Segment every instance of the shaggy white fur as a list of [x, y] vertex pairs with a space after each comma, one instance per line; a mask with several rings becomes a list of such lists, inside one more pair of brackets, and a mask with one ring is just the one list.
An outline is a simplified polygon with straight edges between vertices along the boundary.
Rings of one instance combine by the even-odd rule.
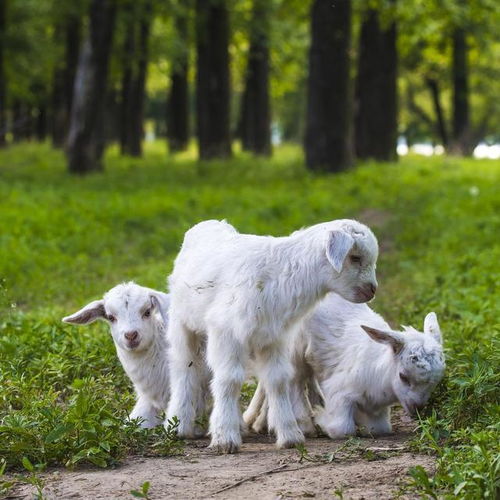
[[130, 415], [131, 419], [141, 418], [141, 427], [149, 428], [161, 424], [159, 413], [165, 410], [169, 397], [169, 373], [168, 369], [166, 329], [168, 322], [169, 295], [161, 292], [140, 286], [132, 282], [128, 282], [116, 286], [107, 292], [101, 300], [93, 301], [74, 314], [63, 318], [64, 322], [76, 324], [87, 324], [99, 319], [107, 321], [109, 325], [121, 364], [134, 386], [137, 397], [136, 404]]
[[[425, 317], [423, 334], [410, 327], [404, 327], [404, 332], [393, 331], [384, 319], [365, 304], [354, 304], [333, 293], [327, 296], [306, 319], [296, 340], [292, 357], [295, 371], [291, 397], [298, 401], [293, 407], [299, 409], [298, 418], [307, 419], [308, 411], [307, 393], [313, 406], [323, 399], [325, 408], [316, 408], [316, 423], [333, 439], [355, 434], [357, 428], [362, 432], [374, 435], [391, 433], [390, 406], [399, 401], [409, 414], [413, 414], [425, 405], [432, 391], [443, 376], [445, 366], [440, 329], [435, 313], [431, 312]], [[251, 423], [255, 430], [261, 431], [265, 428], [266, 414], [265, 398], [260, 388], [254, 397]]]
[[287, 349], [293, 334], [304, 315], [329, 291], [334, 291], [351, 301], [364, 303], [373, 297], [376, 289], [375, 266], [378, 254], [377, 240], [367, 226], [352, 220], [340, 220], [319, 224], [283, 237], [260, 236], [240, 234], [227, 222], [211, 220], [200, 223], [187, 232], [169, 280], [171, 296], [168, 331], [170, 362], [171, 395], [166, 418], [179, 417], [179, 433], [189, 438], [196, 434], [195, 419], [204, 409], [209, 375], [207, 364], [213, 374], [211, 382], [213, 409], [210, 420], [211, 446], [221, 452], [236, 452], [241, 445], [239, 395], [250, 357], [268, 396], [270, 428], [276, 432], [278, 447], [291, 447], [305, 439], [296, 421], [288, 391], [293, 372]]

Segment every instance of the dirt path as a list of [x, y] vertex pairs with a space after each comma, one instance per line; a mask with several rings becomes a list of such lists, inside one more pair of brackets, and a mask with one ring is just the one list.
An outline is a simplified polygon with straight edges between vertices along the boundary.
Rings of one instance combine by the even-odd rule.
[[[317, 461], [301, 460], [298, 450], [276, 450], [271, 438], [252, 435], [246, 438], [241, 453], [234, 455], [217, 455], [206, 448], [208, 440], [193, 441], [186, 445], [184, 456], [167, 458], [130, 457], [119, 467], [112, 469], [83, 469], [73, 472], [60, 469], [49, 471], [43, 476], [45, 483], [44, 494], [46, 499], [132, 499], [131, 490], [138, 489], [146, 481], [150, 481], [149, 499], [197, 499], [201, 498], [236, 499], [320, 498], [379, 499], [393, 498], [397, 496], [401, 486], [408, 479], [407, 472], [411, 466], [419, 465], [432, 470], [434, 463], [431, 457], [411, 453], [406, 443], [411, 436], [412, 424], [406, 423], [397, 417], [394, 436], [377, 439], [356, 439], [334, 442], [325, 438], [309, 439], [306, 444], [308, 455]], [[10, 498], [33, 498], [33, 487], [23, 485], [15, 488]], [[398, 498], [412, 498], [407, 495]]]

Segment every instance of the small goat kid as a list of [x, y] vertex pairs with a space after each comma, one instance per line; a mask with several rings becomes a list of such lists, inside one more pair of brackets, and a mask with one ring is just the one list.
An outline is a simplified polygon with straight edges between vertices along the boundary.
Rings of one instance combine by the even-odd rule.
[[166, 409], [169, 396], [169, 388], [166, 332], [168, 321], [169, 296], [161, 292], [140, 286], [132, 282], [128, 282], [116, 286], [107, 292], [101, 300], [93, 301], [74, 314], [63, 318], [63, 322], [81, 325], [100, 319], [108, 322], [121, 364], [134, 386], [137, 397], [136, 404], [130, 415], [130, 419], [141, 418], [141, 427], [150, 428], [162, 424], [158, 414]]
[[[329, 294], [306, 319], [294, 347], [295, 378], [292, 387], [292, 397], [306, 399], [305, 385], [312, 404], [323, 399], [324, 407], [316, 408], [315, 422], [333, 439], [355, 434], [357, 427], [363, 432], [374, 435], [391, 433], [390, 406], [398, 401], [411, 416], [425, 405], [431, 393], [443, 375], [445, 367], [440, 329], [435, 313], [431, 312], [425, 317], [423, 334], [410, 327], [404, 327], [404, 332], [393, 331], [384, 319], [365, 304], [352, 304], [336, 294]], [[266, 420], [266, 410], [262, 388], [258, 388], [253, 406], [252, 421], [254, 429], [262, 431]], [[259, 409], [261, 413], [256, 419]]]
[[206, 341], [206, 362], [212, 373], [211, 387], [213, 398], [213, 409], [210, 420], [211, 447], [220, 452], [234, 453], [241, 446], [239, 396], [250, 357], [269, 398], [269, 427], [276, 432], [278, 447], [289, 447], [305, 440], [295, 418], [287, 389], [293, 373], [286, 347], [303, 316], [329, 291], [335, 291], [352, 302], [366, 302], [373, 297], [376, 289], [375, 266], [378, 254], [377, 240], [367, 226], [352, 220], [339, 220], [313, 226], [286, 237], [276, 237], [239, 234], [232, 226], [223, 221], [204, 221], [187, 232], [169, 280], [171, 296], [168, 330], [171, 390], [167, 418], [178, 417], [180, 421], [178, 430], [180, 435], [192, 438], [195, 434], [195, 419], [203, 410], [208, 374], [204, 353]]

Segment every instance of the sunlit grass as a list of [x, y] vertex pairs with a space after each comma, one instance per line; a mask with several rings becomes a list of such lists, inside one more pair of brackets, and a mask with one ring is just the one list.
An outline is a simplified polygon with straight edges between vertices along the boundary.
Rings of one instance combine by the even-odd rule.
[[[61, 325], [59, 318], [95, 298], [120, 281], [131, 279], [162, 290], [185, 231], [199, 220], [224, 217], [243, 232], [282, 235], [301, 227], [334, 218], [355, 217], [373, 226], [382, 248], [378, 269], [380, 288], [373, 306], [394, 322], [422, 327], [424, 315], [433, 309], [438, 315], [444, 333], [448, 372], [422, 420], [415, 447], [438, 456], [437, 474], [433, 479], [420, 469], [413, 472], [414, 487], [422, 494], [453, 495], [474, 498], [488, 494], [492, 499], [498, 491], [499, 445], [499, 326], [500, 198], [500, 161], [406, 157], [397, 164], [366, 163], [339, 175], [313, 175], [304, 168], [302, 152], [296, 145], [277, 148], [273, 159], [259, 159], [239, 152], [230, 160], [199, 163], [193, 146], [185, 154], [169, 155], [161, 142], [145, 143], [145, 158], [121, 158], [116, 147], [107, 150], [105, 172], [77, 178], [66, 173], [64, 156], [47, 145], [21, 144], [0, 152], [0, 303], [3, 313], [0, 334], [0, 457], [17, 467], [25, 456], [33, 463], [111, 463], [132, 450], [143, 450], [156, 437], [121, 425], [132, 400], [128, 383], [118, 364], [109, 335], [102, 324], [80, 329]], [[85, 422], [85, 429], [77, 427], [78, 418]]]

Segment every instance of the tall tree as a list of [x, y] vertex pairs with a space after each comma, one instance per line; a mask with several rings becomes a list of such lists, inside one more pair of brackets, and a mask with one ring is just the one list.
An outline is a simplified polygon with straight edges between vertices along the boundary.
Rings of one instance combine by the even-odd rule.
[[149, 55], [149, 40], [150, 28], [152, 17], [152, 6], [150, 1], [147, 0], [143, 2], [138, 25], [138, 36], [136, 69], [135, 76], [132, 82], [131, 103], [131, 112], [132, 118], [131, 123], [130, 146], [130, 154], [133, 156], [142, 156], [142, 142], [144, 134], [143, 124], [144, 122], [144, 112], [145, 88]]
[[196, 0], [197, 50], [196, 104], [197, 114], [197, 132], [199, 147], [199, 155], [201, 159], [221, 158], [231, 156], [230, 113], [230, 82], [228, 45], [229, 41], [229, 16], [225, 0]]
[[350, 113], [349, 70], [350, 64], [349, 53], [351, 34], [351, 0], [314, 0], [311, 13], [311, 45], [309, 55], [308, 97], [306, 119], [305, 153], [307, 167], [315, 170], [340, 171], [352, 165]]
[[127, 32], [125, 37], [123, 53], [123, 69], [121, 107], [121, 126], [120, 139], [122, 153], [129, 154], [133, 156], [142, 156], [145, 86], [149, 53], [149, 40], [150, 24], [152, 19], [151, 4], [149, 0], [144, 0], [140, 2], [135, 2], [128, 4]]
[[452, 131], [453, 135], [451, 149], [453, 153], [463, 155], [471, 154], [471, 138], [469, 104], [468, 60], [468, 50], [466, 38], [466, 30], [462, 27], [458, 27], [453, 30], [452, 47], [452, 70], [453, 88]]
[[76, 11], [70, 11], [65, 17], [62, 30], [64, 37], [64, 54], [62, 65], [57, 64], [54, 72], [52, 96], [52, 142], [55, 147], [61, 147], [65, 144], [70, 118], [73, 96], [74, 82], [81, 40], [81, 16]]
[[268, 15], [269, 3], [265, 0], [254, 0], [252, 21], [250, 27], [250, 43], [245, 80], [245, 87], [242, 98], [240, 122], [239, 126], [243, 149], [260, 155], [271, 155], [270, 124], [269, 81], [269, 24]]
[[362, 159], [371, 158], [384, 161], [393, 161], [397, 159], [396, 149], [397, 139], [397, 68], [396, 25], [394, 20], [386, 27], [382, 26], [378, 10], [370, 7], [365, 13], [361, 28], [359, 47], [358, 68], [355, 89], [355, 147], [357, 156]]
[[125, 35], [122, 50], [122, 74], [121, 85], [120, 108], [120, 119], [119, 123], [120, 131], [120, 146], [122, 155], [130, 152], [131, 119], [132, 83], [133, 78], [136, 37], [135, 29], [136, 19], [136, 15], [133, 2], [128, 2], [123, 4], [123, 12], [126, 17], [125, 28]]
[[175, 28], [176, 34], [179, 40], [178, 48], [172, 62], [171, 86], [169, 96], [167, 102], [167, 134], [169, 146], [169, 151], [174, 152], [181, 151], [186, 149], [189, 141], [189, 101], [188, 78], [188, 65], [189, 49], [187, 9], [184, 7], [174, 14]]
[[0, 147], [5, 146], [5, 136], [7, 127], [6, 118], [6, 83], [5, 78], [4, 57], [6, 22], [6, 8], [7, 0], [0, 0]]
[[101, 159], [104, 147], [104, 129], [103, 125], [109, 57], [111, 48], [116, 10], [115, 0], [92, 0], [90, 5], [89, 18], [89, 34], [81, 50], [75, 82], [75, 88], [68, 139], [67, 152], [69, 171], [73, 173], [83, 174], [88, 172], [102, 169]]
[[439, 83], [437, 79], [432, 77], [426, 77], [426, 83], [430, 92], [433, 106], [436, 117], [436, 129], [439, 137], [441, 141], [442, 145], [445, 149], [448, 147], [448, 142], [449, 142], [445, 116], [442, 107], [440, 97], [440, 88]]

